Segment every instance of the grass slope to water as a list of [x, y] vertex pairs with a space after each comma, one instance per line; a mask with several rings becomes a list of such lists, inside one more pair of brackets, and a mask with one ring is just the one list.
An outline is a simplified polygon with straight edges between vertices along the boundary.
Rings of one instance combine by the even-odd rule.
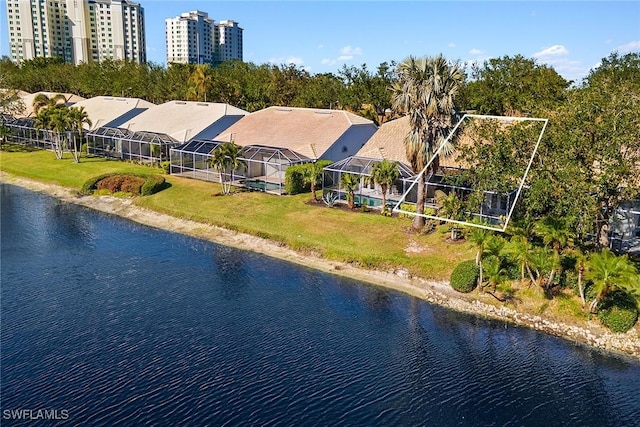
[[[330, 260], [350, 262], [369, 268], [387, 269], [404, 268], [413, 274], [427, 279], [448, 280], [450, 273], [459, 261], [474, 258], [473, 248], [467, 243], [450, 244], [445, 241], [447, 236], [445, 229], [421, 237], [407, 233], [411, 220], [407, 218], [390, 218], [375, 214], [328, 208], [321, 204], [309, 205], [310, 194], [291, 196], [278, 196], [255, 192], [239, 192], [229, 196], [221, 196], [218, 184], [167, 175], [166, 179], [170, 187], [154, 195], [137, 198], [134, 203], [145, 208], [177, 217], [215, 225], [279, 242], [299, 251], [316, 254]], [[18, 176], [56, 184], [79, 190], [88, 178], [110, 172], [157, 174], [159, 170], [126, 162], [97, 158], [82, 159], [81, 163], [75, 165], [69, 157], [58, 161], [49, 151], [13, 152], [1, 151], [0, 156], [0, 170]]]

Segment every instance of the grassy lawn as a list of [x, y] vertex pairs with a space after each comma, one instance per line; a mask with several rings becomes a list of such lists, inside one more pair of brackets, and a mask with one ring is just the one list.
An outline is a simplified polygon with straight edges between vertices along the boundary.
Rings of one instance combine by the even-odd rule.
[[[135, 203], [146, 208], [179, 217], [216, 225], [280, 242], [296, 250], [317, 254], [331, 260], [350, 262], [363, 266], [382, 269], [405, 268], [413, 274], [430, 279], [448, 279], [450, 272], [460, 260], [473, 258], [475, 252], [468, 243], [450, 244], [446, 242], [447, 233], [445, 227], [430, 234], [418, 236], [406, 233], [411, 220], [407, 218], [390, 218], [375, 214], [327, 207], [323, 204], [309, 205], [310, 194], [291, 196], [278, 196], [255, 192], [239, 192], [229, 196], [219, 196], [220, 188], [218, 184], [170, 176], [165, 177], [172, 186], [154, 195], [136, 198]], [[22, 151], [0, 151], [0, 169], [10, 174], [77, 189], [89, 178], [111, 172], [159, 173], [158, 169], [118, 161], [95, 158], [82, 159], [81, 163], [75, 165], [70, 157], [56, 161], [52, 152], [38, 150], [30, 152]]]

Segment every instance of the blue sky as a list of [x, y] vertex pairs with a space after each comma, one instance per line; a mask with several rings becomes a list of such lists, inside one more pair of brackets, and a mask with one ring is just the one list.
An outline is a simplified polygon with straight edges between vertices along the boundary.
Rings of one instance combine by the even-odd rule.
[[[239, 22], [244, 31], [244, 60], [256, 63], [292, 63], [307, 68], [311, 73], [336, 72], [344, 65], [359, 65], [365, 63], [372, 69], [384, 61], [400, 61], [410, 55], [422, 56], [442, 53], [449, 59], [469, 62], [510, 55], [521, 54], [552, 66], [565, 78], [578, 81], [604, 57], [616, 50], [622, 53], [640, 50], [640, 1], [546, 1], [536, 2], [514, 1], [410, 1], [406, 2], [384, 1], [191, 1], [139, 0], [145, 10], [145, 17], [148, 60], [159, 63], [166, 63], [164, 20], [190, 10], [201, 10], [217, 21], [231, 19]], [[8, 55], [6, 0], [2, 0], [2, 14], [0, 21], [0, 55]]]

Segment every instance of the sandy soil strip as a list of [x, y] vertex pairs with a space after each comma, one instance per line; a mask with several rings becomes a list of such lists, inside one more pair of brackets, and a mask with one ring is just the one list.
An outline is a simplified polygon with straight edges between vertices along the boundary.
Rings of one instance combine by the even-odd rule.
[[136, 206], [131, 200], [107, 196], [78, 196], [74, 190], [55, 185], [12, 176], [4, 172], [0, 172], [0, 182], [16, 185], [35, 191], [51, 195], [64, 201], [133, 220], [138, 223], [203, 239], [224, 245], [251, 251], [331, 273], [402, 292], [421, 299], [456, 310], [530, 327], [580, 343], [640, 358], [640, 338], [637, 327], [624, 334], [612, 334], [595, 322], [590, 322], [589, 327], [580, 327], [551, 321], [542, 317], [520, 313], [510, 308], [496, 306], [477, 301], [474, 297], [456, 292], [445, 282], [429, 281], [409, 276], [405, 270], [389, 271], [379, 271], [362, 269], [350, 264], [331, 261], [314, 256], [302, 254], [265, 239], [189, 220], [177, 218]]

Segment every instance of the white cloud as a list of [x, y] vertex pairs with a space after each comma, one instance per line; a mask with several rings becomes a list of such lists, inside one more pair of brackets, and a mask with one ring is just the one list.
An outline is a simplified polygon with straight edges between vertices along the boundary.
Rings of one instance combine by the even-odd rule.
[[347, 61], [352, 60], [355, 56], [359, 56], [363, 54], [362, 48], [356, 47], [352, 47], [351, 44], [343, 47], [339, 50], [340, 54], [337, 58], [325, 58], [321, 60], [321, 64], [326, 65], [334, 65], [340, 61]]
[[637, 41], [632, 41], [628, 43], [618, 47], [617, 48], [616, 50], [620, 53], [625, 54], [623, 53], [628, 53], [640, 50], [640, 40], [635, 40]]
[[483, 53], [484, 52], [478, 49], [477, 49], [474, 48], [469, 51], [469, 54], [474, 55], [479, 55]]
[[452, 42], [448, 44], [448, 47], [453, 48], [457, 47], [456, 46], [456, 44]]
[[320, 44], [316, 47], [319, 49], [325, 48], [324, 47], [324, 45], [322, 44]]
[[359, 56], [363, 54], [362, 49], [358, 47], [353, 48], [351, 45], [348, 45], [340, 49], [341, 56], [350, 57], [349, 59], [353, 58], [353, 56]]
[[553, 58], [556, 58], [560, 56], [565, 56], [569, 54], [569, 51], [562, 45], [554, 45], [535, 53], [532, 55], [534, 58], [538, 58], [542, 60]]

